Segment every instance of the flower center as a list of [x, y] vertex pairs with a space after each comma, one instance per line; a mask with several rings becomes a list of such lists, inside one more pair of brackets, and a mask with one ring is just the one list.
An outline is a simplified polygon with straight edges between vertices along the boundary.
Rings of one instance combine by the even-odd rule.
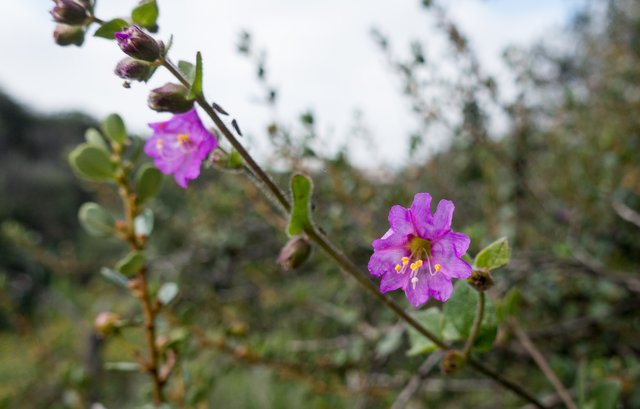
[[177, 135], [178, 145], [181, 146], [190, 142], [190, 136], [187, 134], [179, 134]]
[[413, 237], [409, 242], [407, 247], [410, 252], [410, 257], [402, 257], [399, 263], [395, 265], [395, 271], [399, 274], [403, 274], [410, 270], [412, 287], [415, 291], [416, 286], [419, 281], [418, 273], [422, 267], [426, 265], [429, 274], [433, 276], [441, 270], [441, 265], [439, 264], [432, 265], [431, 258], [432, 254], [431, 241], [418, 237]]

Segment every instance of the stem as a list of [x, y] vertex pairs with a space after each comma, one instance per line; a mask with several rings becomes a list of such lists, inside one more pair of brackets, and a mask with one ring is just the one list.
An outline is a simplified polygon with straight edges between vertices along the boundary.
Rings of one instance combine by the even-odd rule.
[[[315, 242], [350, 275], [379, 301], [394, 312], [397, 316], [443, 350], [450, 350], [449, 346], [429, 331], [400, 307], [399, 305], [382, 293], [353, 262], [336, 247], [323, 233], [314, 226], [304, 229], [309, 238]], [[196, 101], [214, 122], [226, 138], [241, 156], [250, 170], [265, 188], [274, 196], [284, 213], [288, 216], [291, 206], [288, 198], [285, 194], [255, 161], [235, 137], [220, 118], [212, 106], [208, 104], [203, 94], [196, 96]], [[473, 368], [497, 382], [521, 397], [542, 409], [547, 408], [532, 395], [518, 385], [502, 377], [477, 361], [467, 359]], [[160, 63], [185, 86], [190, 87], [190, 83], [187, 79], [173, 63], [165, 58]]]
[[[279, 204], [287, 215], [291, 208], [289, 200], [285, 194], [266, 173], [255, 161], [220, 118], [212, 106], [208, 104], [203, 94], [196, 96], [197, 102], [214, 122], [234, 148], [241, 156], [250, 170], [263, 185], [272, 193]], [[186, 87], [190, 87], [190, 83], [173, 63], [167, 59], [164, 59], [161, 64], [166, 68]]]
[[[156, 330], [155, 326], [156, 310], [153, 305], [149, 292], [147, 278], [147, 272], [146, 267], [142, 267], [137, 273], [135, 280], [135, 287], [132, 287], [132, 293], [139, 299], [143, 313], [144, 321], [145, 337], [149, 351], [149, 361], [145, 362], [145, 368], [151, 378], [153, 387], [153, 397], [154, 405], [158, 406], [165, 401], [163, 390], [165, 380], [161, 379], [159, 371], [159, 359], [160, 355], [156, 343]], [[137, 211], [136, 197], [128, 182], [127, 173], [124, 169], [122, 158], [122, 146], [118, 144], [113, 144], [113, 150], [116, 156], [115, 160], [119, 168], [123, 170], [123, 175], [115, 180], [118, 185], [118, 192], [122, 201], [125, 215], [126, 227], [126, 233], [124, 238], [130, 245], [133, 250], [137, 251], [144, 250], [144, 240], [139, 240], [135, 233], [134, 221]]]
[[558, 395], [569, 409], [577, 409], [576, 405], [571, 398], [571, 396], [541, 353], [540, 353], [531, 340], [515, 320], [510, 320], [510, 325], [520, 342], [527, 351], [555, 389]]
[[484, 316], [485, 302], [485, 293], [482, 291], [478, 291], [479, 295], [478, 306], [472, 327], [470, 335], [466, 341], [465, 346], [463, 350], [463, 354], [467, 359], [470, 354], [481, 327], [482, 321]]

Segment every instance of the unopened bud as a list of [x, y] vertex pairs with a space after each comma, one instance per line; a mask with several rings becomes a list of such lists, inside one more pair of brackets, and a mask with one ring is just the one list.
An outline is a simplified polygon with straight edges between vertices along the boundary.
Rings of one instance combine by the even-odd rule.
[[148, 99], [148, 106], [155, 111], [162, 112], [183, 113], [189, 111], [193, 106], [194, 101], [187, 98], [188, 90], [185, 86], [172, 83], [168, 83], [163, 86], [155, 89], [150, 92]]
[[142, 81], [146, 79], [149, 73], [150, 69], [150, 64], [144, 61], [139, 60], [129, 57], [127, 57], [118, 62], [114, 71], [117, 76], [123, 79], [128, 80]]
[[469, 284], [477, 290], [481, 292], [486, 291], [494, 285], [494, 281], [490, 272], [485, 270], [474, 270], [471, 275], [468, 279]]
[[80, 46], [83, 44], [84, 40], [85, 32], [82, 26], [72, 26], [64, 24], [58, 24], [55, 29], [53, 33], [54, 40], [58, 45], [63, 46], [73, 45]]
[[113, 334], [118, 327], [118, 324], [120, 320], [120, 316], [112, 312], [101, 312], [96, 318], [94, 322], [94, 327], [97, 333], [103, 338]]
[[115, 33], [116, 40], [119, 46], [124, 53], [132, 57], [140, 60], [152, 62], [157, 60], [161, 57], [162, 47], [160, 43], [137, 26], [126, 27], [120, 32]]
[[460, 351], [450, 350], [446, 352], [440, 365], [440, 367], [443, 373], [448, 375], [454, 372], [458, 369], [464, 364], [465, 358], [463, 354]]
[[277, 263], [286, 271], [297, 268], [305, 262], [311, 253], [311, 245], [306, 235], [302, 234], [292, 237], [281, 250], [277, 259]]
[[55, 5], [50, 12], [55, 22], [72, 25], [82, 25], [86, 23], [89, 16], [88, 17], [87, 9], [84, 4], [74, 0], [54, 0]]

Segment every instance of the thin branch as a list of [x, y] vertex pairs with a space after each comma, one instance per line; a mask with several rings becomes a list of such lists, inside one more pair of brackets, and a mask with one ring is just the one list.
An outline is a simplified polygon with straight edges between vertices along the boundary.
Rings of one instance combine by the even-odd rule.
[[473, 345], [479, 333], [484, 316], [485, 302], [485, 294], [483, 291], [479, 291], [478, 307], [477, 308], [476, 313], [469, 337], [466, 341], [465, 346], [463, 350], [463, 354], [466, 358], [469, 357], [473, 347]]
[[512, 319], [510, 325], [520, 342], [550, 382], [568, 409], [577, 409], [577, 407], [572, 400], [570, 395], [544, 357], [538, 350], [522, 328], [516, 321]]
[[419, 368], [416, 374], [413, 375], [405, 387], [400, 393], [392, 405], [390, 409], [404, 409], [419, 389], [423, 381], [437, 364], [443, 355], [443, 351], [435, 351], [429, 356]]

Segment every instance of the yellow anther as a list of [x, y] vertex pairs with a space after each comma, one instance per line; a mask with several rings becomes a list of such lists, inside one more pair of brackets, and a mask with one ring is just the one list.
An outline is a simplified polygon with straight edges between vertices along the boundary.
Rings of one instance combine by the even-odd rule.
[[177, 137], [179, 146], [180, 145], [182, 145], [182, 144], [190, 141], [190, 138], [188, 134], [178, 134]]
[[435, 264], [434, 267], [435, 271], [438, 272], [440, 271], [441, 267], [441, 265], [439, 264]]
[[412, 271], [415, 271], [417, 269], [416, 264], [417, 263], [411, 263], [410, 267]]
[[421, 260], [419, 260], [415, 262], [416, 267], [419, 268], [423, 265], [423, 261]]
[[395, 264], [395, 271], [397, 271], [397, 272], [401, 270], [403, 268], [399, 265], [401, 264], [397, 264], [396, 266]]
[[403, 265], [407, 265], [409, 262], [409, 257], [402, 257], [402, 259], [401, 260]]
[[156, 142], [156, 146], [157, 150], [161, 150], [163, 148], [164, 142], [162, 139], [158, 139]]

